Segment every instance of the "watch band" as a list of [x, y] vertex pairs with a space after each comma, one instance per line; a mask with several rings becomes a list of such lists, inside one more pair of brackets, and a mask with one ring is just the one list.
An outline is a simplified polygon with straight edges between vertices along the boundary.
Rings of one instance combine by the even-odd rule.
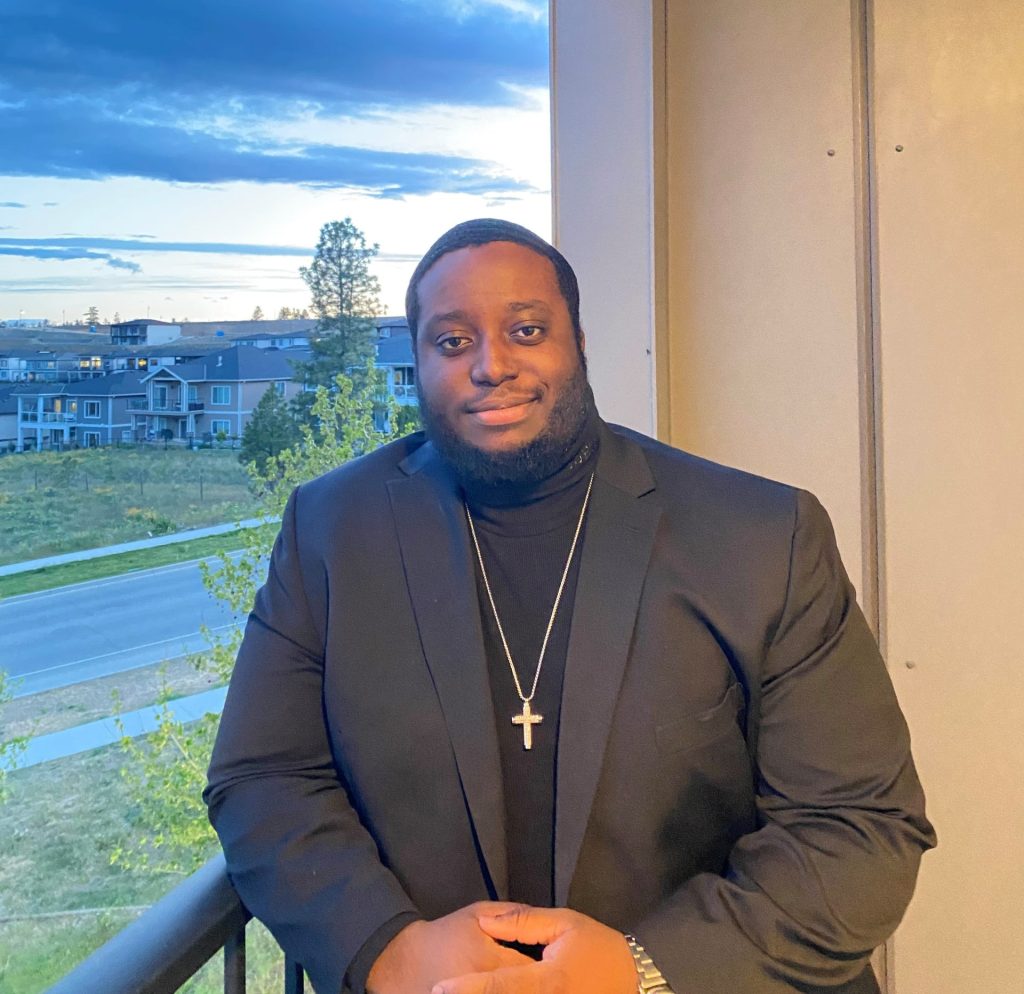
[[671, 987], [644, 948], [632, 934], [625, 934], [625, 938], [632, 954], [638, 977], [637, 990], [638, 994], [674, 994]]

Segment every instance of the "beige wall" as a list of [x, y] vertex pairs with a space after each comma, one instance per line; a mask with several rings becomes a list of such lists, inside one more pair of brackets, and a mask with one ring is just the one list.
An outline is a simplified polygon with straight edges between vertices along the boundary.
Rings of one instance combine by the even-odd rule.
[[664, 247], [668, 265], [666, 354], [669, 388], [661, 397], [663, 435], [683, 448], [815, 491], [831, 513], [848, 571], [863, 595], [857, 265], [853, 50], [849, 0], [779, 0], [775, 2], [676, 0], [667, 4], [666, 182], [663, 203], [669, 221]]
[[[1024, 990], [1024, 664], [1010, 628], [1024, 603], [1024, 4], [1013, 0], [681, 0], [625, 5], [608, 0], [555, 0], [554, 86], [558, 237], [578, 264], [592, 308], [631, 307], [637, 347], [649, 348], [653, 329], [640, 323], [642, 313], [656, 315], [655, 371], [644, 371], [621, 344], [614, 363], [599, 364], [600, 339], [591, 344], [602, 396], [645, 389], [656, 402], [660, 435], [706, 455], [809, 487], [820, 495], [835, 519], [842, 552], [881, 637], [911, 729], [941, 847], [926, 857], [917, 895], [883, 970], [897, 994], [1006, 994]], [[602, 267], [621, 226], [627, 244], [642, 245], [641, 222], [654, 242], [654, 254], [623, 287]], [[650, 34], [644, 59], [616, 40], [635, 36], [646, 17]], [[601, 103], [610, 66], [622, 63], [615, 102]], [[636, 211], [604, 214], [595, 205], [630, 196]], [[620, 153], [649, 133], [651, 149]], [[566, 200], [565, 190], [586, 190], [586, 197]], [[587, 20], [569, 31], [569, 17]]]
[[1024, 663], [1015, 627], [1024, 610], [1024, 5], [1014, 0], [875, 0], [875, 33], [882, 476], [884, 491], [884, 635], [894, 681], [914, 732], [918, 760], [941, 845], [929, 858], [914, 905], [897, 938], [895, 966], [899, 994], [1005, 994], [1024, 991]]

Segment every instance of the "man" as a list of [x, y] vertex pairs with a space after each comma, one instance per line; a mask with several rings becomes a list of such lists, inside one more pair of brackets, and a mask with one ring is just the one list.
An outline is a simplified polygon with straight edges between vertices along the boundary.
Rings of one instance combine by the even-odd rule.
[[425, 432], [393, 443], [296, 490], [285, 513], [266, 584], [257, 597], [231, 684], [210, 772], [207, 799], [238, 893], [310, 975], [318, 992], [473, 994], [623, 994], [640, 989], [692, 994], [781, 994], [793, 991], [878, 991], [866, 960], [898, 923], [911, 895], [921, 852], [934, 844], [899, 707], [838, 556], [828, 518], [812, 496], [683, 453], [600, 421], [587, 382], [576, 276], [558, 251], [517, 225], [483, 219], [457, 226], [435, 243], [414, 272], [407, 297]]

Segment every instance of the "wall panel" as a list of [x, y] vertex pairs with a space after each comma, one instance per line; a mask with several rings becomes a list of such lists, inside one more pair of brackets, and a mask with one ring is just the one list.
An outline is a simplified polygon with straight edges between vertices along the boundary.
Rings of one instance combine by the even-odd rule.
[[875, 0], [874, 11], [880, 319], [882, 471], [884, 526], [883, 628], [893, 677], [913, 731], [916, 755], [940, 838], [939, 848], [927, 857], [914, 904], [897, 937], [895, 962], [898, 994], [1004, 994], [1024, 990], [1024, 671], [1017, 629], [1024, 610], [1024, 109], [1024, 7], [1013, 0]]
[[818, 494], [833, 516], [843, 555], [855, 584], [863, 588], [858, 274], [853, 24], [849, 0], [781, 0], [768, 4], [737, 0], [675, 0], [667, 5], [666, 119], [669, 436], [675, 444], [726, 463], [809, 488]]

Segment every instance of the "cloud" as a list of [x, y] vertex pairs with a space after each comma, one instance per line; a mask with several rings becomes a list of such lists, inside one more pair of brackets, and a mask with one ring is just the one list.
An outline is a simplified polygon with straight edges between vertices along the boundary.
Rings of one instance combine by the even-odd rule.
[[292, 5], [275, 0], [220, 0], [216, 3], [124, 0], [7, 0], [0, 15], [0, 174], [68, 178], [144, 177], [179, 183], [279, 182], [364, 190], [383, 198], [438, 191], [502, 194], [518, 189], [486, 162], [260, 137], [272, 123], [377, 117], [425, 106], [527, 106], [535, 89], [548, 85], [546, 4], [539, 0], [379, 0], [369, 3], [311, 0]]
[[78, 0], [8, 0], [0, 17], [0, 61], [12, 94], [58, 99], [67, 94], [103, 95], [110, 105], [127, 113], [143, 104], [181, 109], [207, 106], [232, 115], [297, 102], [347, 114], [366, 104], [412, 105], [426, 103], [508, 104], [514, 97], [502, 83], [543, 86], [547, 83], [547, 27], [542, 4], [518, 2], [439, 3], [435, 0], [374, 0], [370, 3], [311, 0], [290, 4], [275, 0], [218, 0], [217, 4], [174, 0], [96, 0], [87, 4]]
[[21, 209], [27, 208], [27, 205], [23, 203], [11, 201], [2, 201], [0, 204], [0, 208]]
[[255, 256], [312, 256], [314, 247], [306, 247], [264, 244], [220, 242], [188, 242], [155, 240], [150, 236], [136, 236], [132, 238], [117, 238], [82, 236], [78, 235], [44, 238], [0, 237], [0, 252], [3, 246], [31, 249], [64, 251], [72, 249], [105, 250], [115, 250], [135, 252], [163, 252]]
[[440, 191], [497, 194], [529, 192], [531, 186], [503, 175], [495, 165], [476, 159], [415, 152], [393, 152], [324, 144], [270, 141], [262, 144], [237, 136], [223, 137], [170, 125], [125, 121], [78, 99], [67, 99], [41, 118], [28, 108], [7, 109], [0, 119], [0, 172], [10, 175], [89, 179], [140, 177], [187, 184], [241, 181], [354, 189], [389, 198]]
[[100, 261], [111, 267], [139, 273], [142, 267], [131, 261], [118, 258], [107, 253], [93, 251], [88, 249], [52, 247], [19, 247], [15, 245], [0, 244], [0, 255], [30, 258], [42, 260], [75, 261], [83, 260]]

